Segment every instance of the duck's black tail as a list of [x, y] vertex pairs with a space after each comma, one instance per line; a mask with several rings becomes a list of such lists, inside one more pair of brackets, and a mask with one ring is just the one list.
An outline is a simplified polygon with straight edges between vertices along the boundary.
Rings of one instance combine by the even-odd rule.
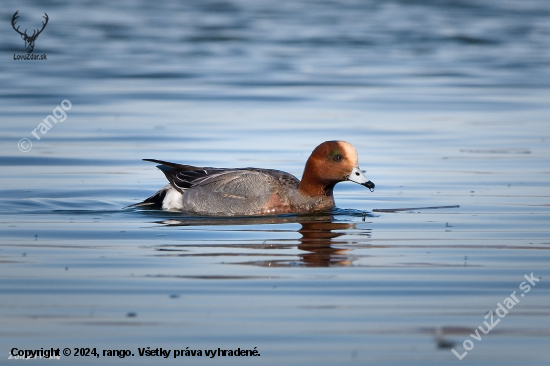
[[153, 195], [149, 197], [142, 202], [128, 206], [126, 207], [140, 207], [156, 209], [161, 209], [164, 199], [169, 188], [164, 187], [158, 191]]
[[[161, 164], [157, 166], [166, 176], [174, 188], [181, 192], [182, 192], [182, 188], [188, 188], [186, 187], [180, 187], [174, 183], [174, 177], [178, 172], [189, 171], [194, 171], [204, 169], [199, 167], [168, 162], [160, 160], [152, 159], [142, 159], [142, 160], [159, 164]], [[156, 209], [161, 209], [165, 197], [170, 186], [167, 186], [162, 188], [153, 195], [146, 199], [142, 202], [128, 206], [126, 207], [140, 207]]]

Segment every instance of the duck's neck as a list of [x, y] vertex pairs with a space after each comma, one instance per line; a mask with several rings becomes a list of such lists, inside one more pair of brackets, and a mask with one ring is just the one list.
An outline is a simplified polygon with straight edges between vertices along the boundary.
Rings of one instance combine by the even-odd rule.
[[336, 183], [337, 182], [329, 182], [320, 178], [320, 173], [313, 162], [308, 159], [304, 171], [302, 179], [299, 186], [299, 192], [306, 196], [313, 197], [332, 197], [333, 193], [333, 189]]

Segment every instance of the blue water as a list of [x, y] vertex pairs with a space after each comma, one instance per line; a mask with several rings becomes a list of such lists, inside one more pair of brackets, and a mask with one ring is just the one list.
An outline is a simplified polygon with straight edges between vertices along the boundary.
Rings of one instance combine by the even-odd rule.
[[[154, 363], [303, 364], [449, 365], [459, 362], [451, 349], [462, 355], [467, 338], [475, 345], [460, 362], [469, 365], [549, 365], [550, 245], [550, 3], [546, 1], [159, 1], [7, 1], [0, 7], [0, 183], [0, 363], [9, 362], [10, 349], [96, 348], [102, 357], [60, 356], [63, 364], [150, 364]], [[161, 172], [144, 157], [201, 166], [280, 168], [300, 177], [307, 157], [320, 142], [336, 139], [349, 141], [357, 148], [360, 166], [377, 186], [373, 193], [353, 183], [340, 183], [335, 190], [336, 209], [329, 214], [246, 218], [210, 218], [124, 208], [146, 198], [167, 182]], [[258, 348], [260, 357], [184, 357], [159, 360], [138, 355], [138, 347], [205, 350]], [[36, 40], [34, 54], [47, 54], [47, 61], [14, 60], [14, 55], [26, 54], [23, 41], [9, 23], [18, 9], [20, 29], [38, 29], [46, 11], [50, 22]], [[520, 300], [490, 333], [475, 341], [470, 335], [514, 290]], [[64, 122], [56, 123], [38, 139], [31, 132], [66, 99], [72, 103]], [[136, 355], [122, 359], [101, 355], [109, 349], [129, 349]], [[541, 280], [526, 294], [518, 287], [530, 273]], [[18, 142], [25, 137], [33, 144], [29, 152], [19, 151]]]

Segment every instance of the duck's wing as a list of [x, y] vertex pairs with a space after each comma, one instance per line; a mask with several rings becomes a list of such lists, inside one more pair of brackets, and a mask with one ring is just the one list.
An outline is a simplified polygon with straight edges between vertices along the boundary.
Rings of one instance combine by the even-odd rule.
[[264, 186], [268, 185], [272, 187], [284, 185], [298, 185], [299, 181], [293, 176], [282, 171], [254, 168], [224, 169], [205, 168], [200, 170], [181, 172], [176, 177], [188, 181], [192, 180], [190, 188], [209, 187], [212, 191], [229, 193], [240, 191], [249, 191], [253, 196], [255, 190], [259, 190], [259, 186]]
[[259, 183], [261, 184], [270, 179], [274, 179], [284, 186], [297, 186], [299, 183], [298, 179], [288, 173], [276, 170], [253, 168], [239, 168], [235, 169], [225, 168], [199, 167], [188, 165], [177, 164], [153, 159], [145, 159], [143, 160], [158, 163], [157, 167], [163, 172], [168, 180], [174, 188], [181, 192], [185, 189], [206, 185], [214, 185], [213, 189], [218, 190], [231, 190], [231, 186], [238, 185], [251, 187]]
[[[262, 209], [275, 193], [283, 194], [285, 190], [281, 185], [280, 181], [273, 171], [250, 168], [243, 169], [219, 169], [211, 172], [206, 169], [206, 174], [194, 180], [190, 189], [186, 190], [181, 202], [185, 210], [201, 213], [219, 215], [248, 215], [265, 213]], [[280, 172], [287, 175], [289, 180], [294, 180], [298, 186], [297, 179], [286, 173]], [[181, 178], [188, 178], [190, 175], [184, 174]]]

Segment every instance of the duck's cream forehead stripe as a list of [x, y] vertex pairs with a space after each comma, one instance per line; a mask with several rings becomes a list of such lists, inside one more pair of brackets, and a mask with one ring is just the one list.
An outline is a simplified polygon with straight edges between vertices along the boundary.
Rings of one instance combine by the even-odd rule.
[[357, 153], [355, 149], [351, 144], [344, 141], [339, 141], [338, 143], [339, 147], [343, 150], [345, 156], [352, 162], [355, 167], [358, 167], [358, 157]]

